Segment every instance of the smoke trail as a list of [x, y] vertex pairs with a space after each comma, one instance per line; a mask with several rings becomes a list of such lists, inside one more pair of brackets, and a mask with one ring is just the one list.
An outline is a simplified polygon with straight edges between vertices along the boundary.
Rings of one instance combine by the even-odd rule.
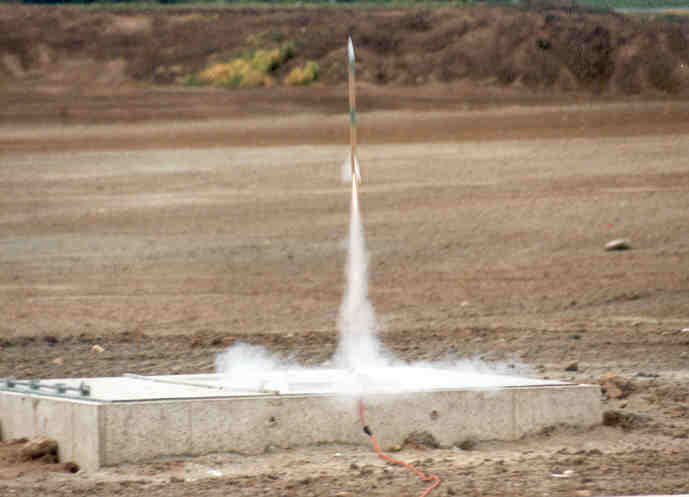
[[335, 367], [305, 368], [272, 354], [266, 348], [240, 343], [234, 345], [216, 357], [216, 371], [225, 375], [224, 383], [233, 389], [252, 392], [309, 393], [338, 393], [347, 396], [357, 396], [367, 392], [403, 393], [468, 386], [474, 388], [491, 389], [516, 383], [524, 384], [525, 379], [505, 375], [506, 372], [513, 374], [518, 372], [512, 363], [508, 371], [498, 371], [496, 365], [486, 366], [482, 362], [458, 361], [449, 357], [445, 363], [431, 363], [425, 362], [407, 363], [394, 358], [382, 346], [378, 338], [378, 329], [374, 310], [368, 296], [368, 257], [360, 211], [357, 183], [351, 172], [351, 162], [347, 171], [352, 182], [352, 190], [346, 273], [346, 287], [338, 318], [339, 339], [333, 362]]
[[359, 208], [358, 189], [353, 179], [348, 247], [346, 291], [340, 309], [338, 324], [340, 338], [335, 357], [335, 361], [338, 367], [353, 369], [369, 368], [383, 365], [377, 333], [377, 325], [373, 307], [368, 297], [368, 258]]

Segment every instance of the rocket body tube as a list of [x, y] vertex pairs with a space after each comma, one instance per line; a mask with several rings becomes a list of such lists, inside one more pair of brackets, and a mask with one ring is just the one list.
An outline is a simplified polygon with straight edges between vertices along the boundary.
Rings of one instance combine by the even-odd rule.
[[357, 183], [361, 184], [361, 176], [358, 161], [356, 154], [357, 138], [356, 96], [355, 87], [355, 57], [353, 45], [351, 38], [349, 36], [347, 49], [348, 59], [348, 84], [349, 104], [350, 126], [350, 166], [352, 178], [355, 178]]

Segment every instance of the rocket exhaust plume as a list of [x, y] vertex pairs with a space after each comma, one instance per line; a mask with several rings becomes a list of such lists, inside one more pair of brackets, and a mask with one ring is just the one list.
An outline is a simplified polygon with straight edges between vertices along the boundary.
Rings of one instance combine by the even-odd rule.
[[337, 366], [352, 370], [380, 367], [383, 363], [381, 355], [380, 345], [377, 336], [377, 327], [374, 309], [368, 297], [368, 254], [366, 250], [364, 235], [360, 213], [357, 181], [353, 175], [352, 180], [351, 213], [349, 231], [347, 266], [346, 272], [347, 278], [345, 294], [341, 304], [338, 325], [340, 337], [335, 358]]
[[349, 229], [346, 291], [341, 305], [338, 326], [340, 333], [340, 339], [336, 355], [336, 362], [340, 366], [351, 370], [381, 366], [380, 344], [377, 339], [377, 328], [374, 310], [368, 296], [368, 260], [359, 206], [359, 186], [361, 179], [356, 152], [356, 120], [354, 71], [355, 57], [351, 37], [348, 41], [350, 137], [350, 149], [348, 161], [348, 170], [352, 187], [350, 224]]

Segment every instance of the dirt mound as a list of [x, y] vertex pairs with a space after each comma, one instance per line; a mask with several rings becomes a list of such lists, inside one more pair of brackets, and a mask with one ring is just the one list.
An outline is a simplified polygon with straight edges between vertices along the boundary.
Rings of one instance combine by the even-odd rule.
[[25, 439], [19, 439], [4, 441], [0, 441], [0, 480], [13, 480], [27, 473], [44, 471], [53, 472], [76, 473], [79, 469], [78, 465], [70, 462], [64, 463], [58, 463], [56, 442], [45, 437], [39, 437], [31, 440]]
[[320, 65], [320, 85], [338, 85], [345, 82], [345, 37], [351, 32], [358, 50], [358, 80], [375, 85], [416, 86], [463, 83], [540, 90], [620, 95], [655, 93], [677, 94], [689, 88], [689, 23], [626, 17], [612, 13], [565, 9], [493, 7], [479, 6], [462, 8], [377, 10], [323, 8], [257, 9], [198, 9], [87, 11], [76, 8], [6, 5], [0, 7], [0, 86], [33, 85], [58, 91], [65, 88], [79, 91], [122, 88], [132, 83], [181, 84], [213, 63], [250, 50], [286, 42], [294, 43], [294, 57], [278, 70], [278, 82], [293, 69], [311, 59]]

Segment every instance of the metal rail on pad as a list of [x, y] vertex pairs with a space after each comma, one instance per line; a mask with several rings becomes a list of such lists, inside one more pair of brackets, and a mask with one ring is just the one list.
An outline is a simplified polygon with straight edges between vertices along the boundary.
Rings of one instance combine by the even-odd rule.
[[257, 389], [249, 389], [245, 387], [234, 387], [226, 385], [214, 385], [202, 382], [198, 382], [172, 379], [167, 379], [141, 375], [130, 373], [125, 373], [123, 377], [137, 380], [174, 385], [185, 386], [230, 392], [241, 392], [239, 393], [254, 392], [260, 394], [281, 394], [279, 390], [259, 388]]
[[133, 373], [126, 373], [122, 377], [138, 380], [175, 385], [196, 387], [209, 389], [216, 390], [225, 390], [224, 386], [212, 385], [206, 383], [176, 380], [159, 378], [135, 374]]
[[76, 397], [91, 397], [91, 389], [89, 385], [82, 381], [79, 386], [75, 387], [62, 383], [45, 383], [38, 379], [26, 380], [19, 380], [11, 377], [0, 379], [0, 389], [20, 393], [28, 393], [41, 395], [62, 396], [73, 398]]

